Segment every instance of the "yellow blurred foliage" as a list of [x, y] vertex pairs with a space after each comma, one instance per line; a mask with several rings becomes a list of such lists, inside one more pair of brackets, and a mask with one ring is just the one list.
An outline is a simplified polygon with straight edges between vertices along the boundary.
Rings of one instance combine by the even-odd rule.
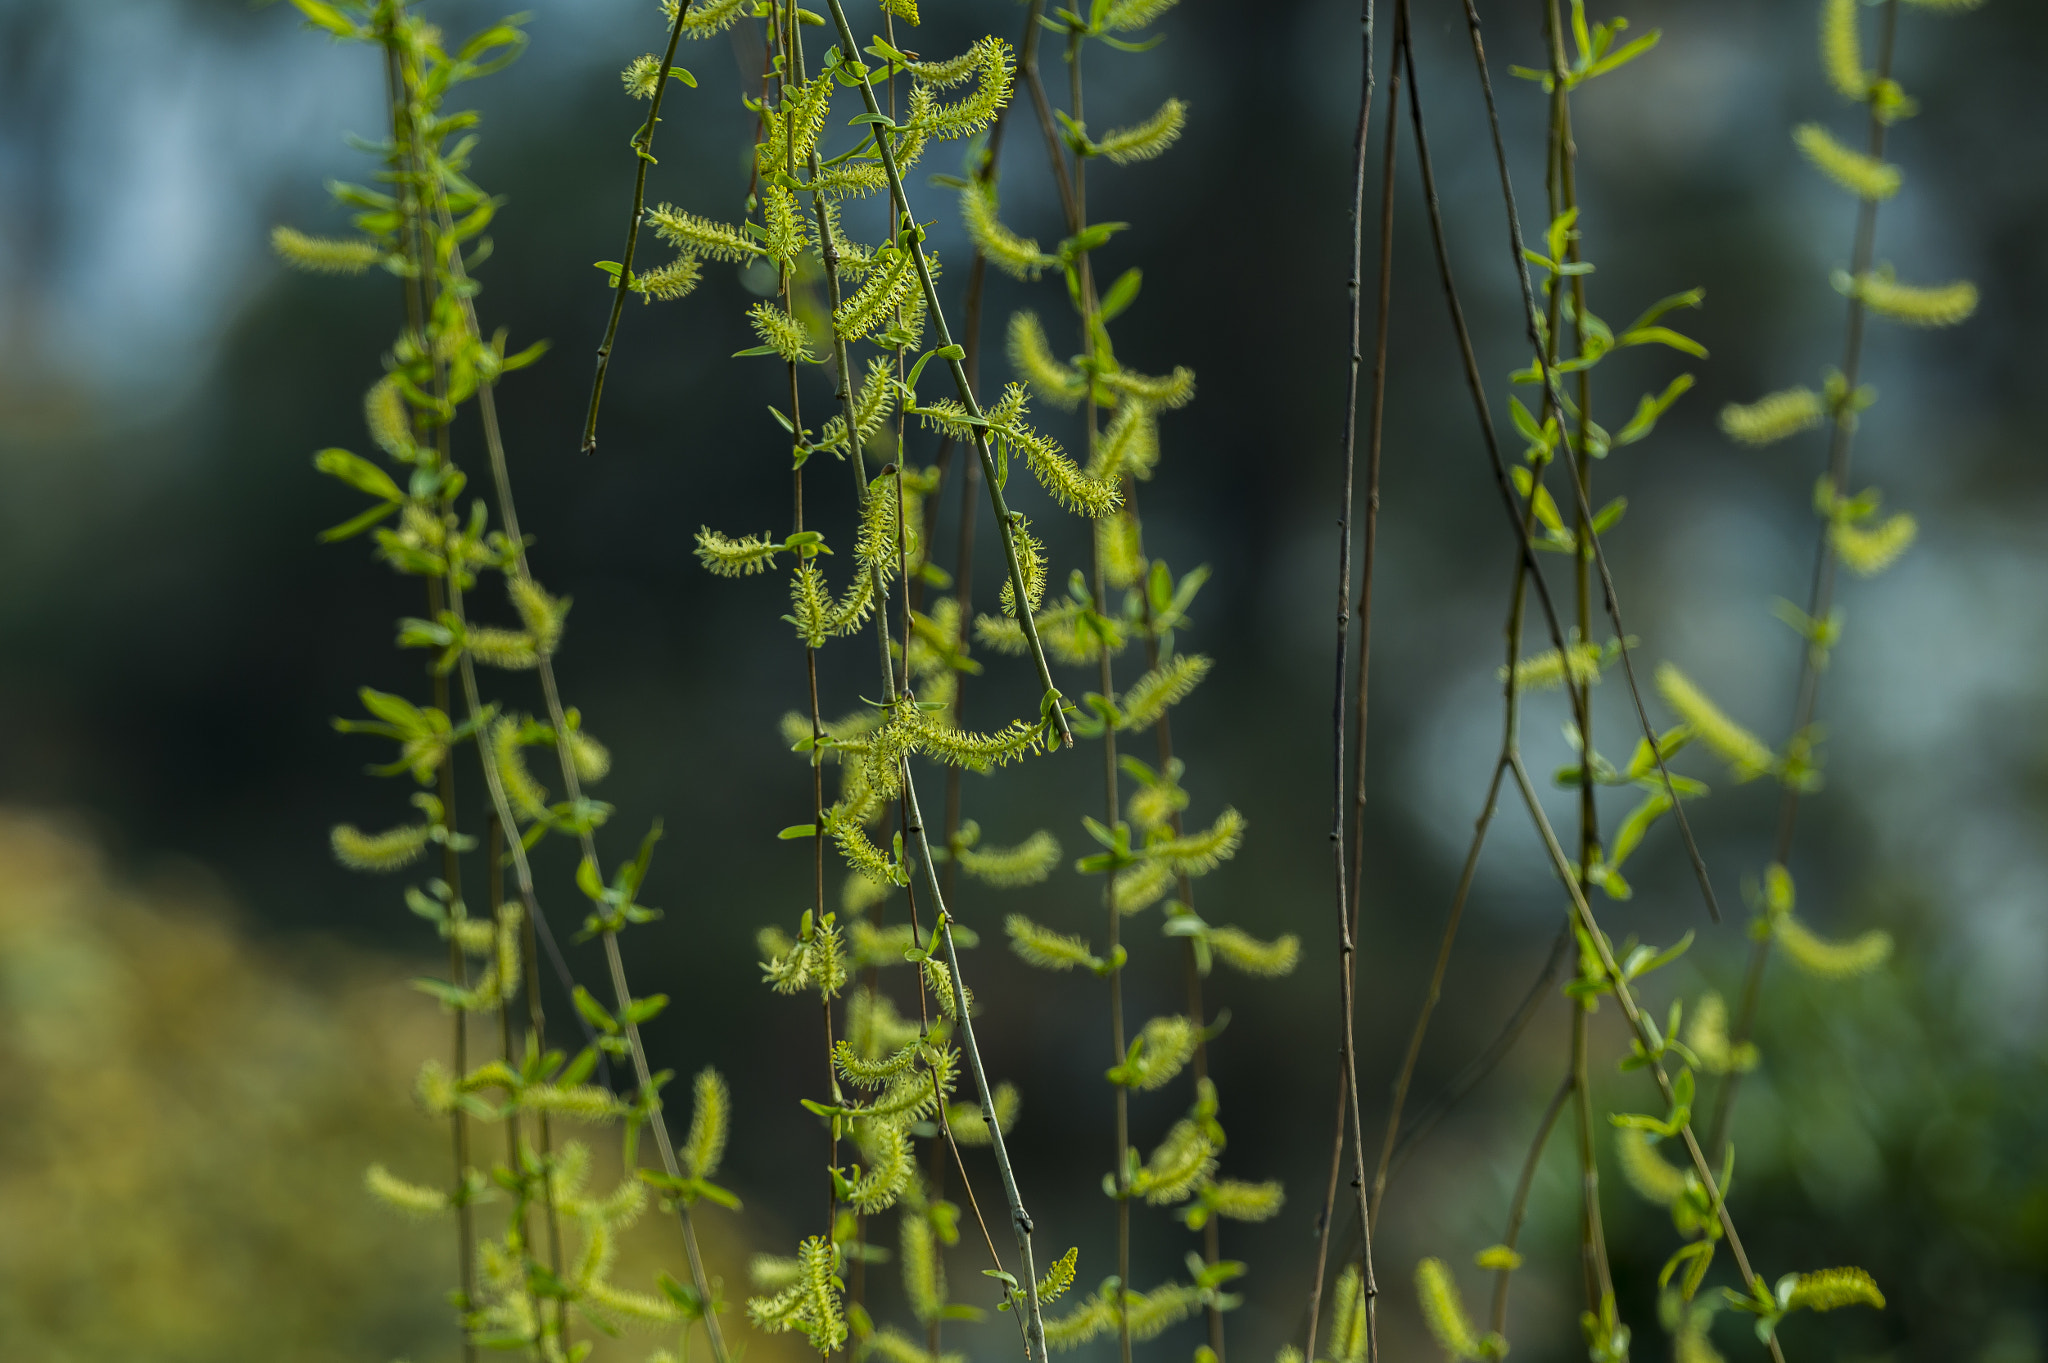
[[[144, 891], [119, 883], [86, 837], [52, 819], [0, 811], [0, 1355], [43, 1363], [278, 1363], [455, 1358], [458, 1346], [445, 1296], [455, 1277], [452, 1223], [408, 1223], [371, 1201], [362, 1171], [379, 1160], [404, 1177], [439, 1185], [449, 1179], [447, 1129], [413, 1107], [409, 1094], [419, 1063], [448, 1049], [447, 1021], [406, 982], [411, 964], [326, 942], [255, 942], [238, 930], [222, 896], [195, 874]], [[655, 1267], [680, 1256], [671, 1222], [652, 1213], [622, 1246], [617, 1280], [651, 1290]], [[705, 1226], [729, 1297], [746, 1292], [737, 1224]], [[638, 1360], [671, 1338], [600, 1338], [593, 1359]], [[599, 1185], [616, 1178], [617, 1151], [604, 1131], [590, 1131]], [[496, 1129], [477, 1130], [477, 1157], [493, 1158]]]

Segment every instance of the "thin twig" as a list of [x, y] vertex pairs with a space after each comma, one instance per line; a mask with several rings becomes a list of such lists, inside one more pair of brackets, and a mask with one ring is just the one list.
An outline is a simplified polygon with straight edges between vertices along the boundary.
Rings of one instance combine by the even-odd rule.
[[677, 0], [676, 11], [663, 61], [654, 88], [647, 120], [630, 142], [636, 156], [636, 172], [633, 203], [620, 270], [614, 282], [614, 298], [604, 335], [596, 354], [595, 373], [584, 426], [581, 450], [586, 456], [595, 452], [599, 405], [616, 336], [630, 287], [638, 235], [645, 207], [645, 191], [649, 167], [655, 162], [652, 153], [653, 137], [689, 5], [686, 0]]
[[1048, 1363], [1032, 1243], [1035, 1224], [1023, 1204], [975, 1036], [950, 918], [938, 885], [936, 871], [912, 774], [906, 761], [902, 773], [911, 822], [906, 832], [915, 843], [928, 892], [932, 897], [953, 983], [960, 1038], [977, 1091], [992, 1150], [1006, 1197], [1023, 1270], [1019, 1276], [1028, 1314], [1026, 1362]]
[[1406, 0], [1398, 0], [1395, 59], [1408, 77], [1410, 114], [1416, 137], [1418, 161], [1440, 278], [1480, 427], [1521, 548], [1515, 562], [1506, 627], [1502, 741], [1492, 781], [1477, 819], [1440, 944], [1433, 975], [1395, 1082], [1374, 1188], [1376, 1196], [1383, 1193], [1400, 1127], [1405, 1099], [1440, 990], [1478, 862], [1496, 809], [1499, 786], [1516, 741], [1519, 712], [1521, 643], [1527, 586], [1534, 583], [1554, 637], [1561, 639], [1545, 583], [1530, 545], [1534, 524], [1535, 492], [1518, 502], [1502, 461], [1449, 261], [1422, 110], [1408, 23]]
[[[1364, 208], [1369, 149], [1369, 131], [1374, 82], [1374, 0], [1363, 0], [1360, 16], [1362, 54], [1359, 109], [1354, 136], [1350, 268], [1347, 281], [1349, 350], [1340, 454], [1341, 479], [1338, 506], [1338, 572], [1335, 632], [1331, 762], [1332, 810], [1329, 838], [1332, 856], [1339, 982], [1339, 1048], [1341, 1069], [1340, 1104], [1348, 1107], [1357, 1213], [1362, 1228], [1362, 1290], [1367, 1318], [1367, 1359], [1377, 1359], [1376, 1283], [1371, 1250], [1371, 1221], [1358, 1084], [1355, 1034], [1356, 946], [1345, 849], [1347, 664], [1351, 590], [1352, 514], [1355, 495], [1356, 435], [1362, 353]], [[1305, 1357], [1312, 1359], [1331, 1212], [1326, 1206], [1311, 1293], [1311, 1316]], [[1342, 1107], [1334, 1143], [1340, 1150], [1345, 1141]], [[1378, 441], [1374, 439], [1372, 479], [1376, 486]], [[1404, 40], [1397, 18], [1396, 50]]]
[[[1395, 53], [1390, 68], [1381, 188], [1380, 249], [1372, 398], [1370, 414], [1364, 560], [1361, 577], [1360, 634], [1356, 671], [1356, 725], [1350, 859], [1350, 924], [1354, 937], [1358, 931], [1363, 893], [1365, 817], [1368, 796], [1367, 766], [1373, 581], [1376, 556], [1385, 399], [1390, 333], [1398, 120], [1403, 72], [1400, 54], [1406, 48], [1407, 36], [1397, 7]], [[1372, 1183], [1369, 1203], [1377, 1220], [1387, 1176], [1387, 1153], [1384, 1147]], [[1396, 1127], [1407, 1075], [1398, 1083], [1388, 1140]], [[1484, 839], [1483, 824], [1490, 819], [1495, 799], [1490, 794], [1478, 838]]]
[[1423, 1001], [1411, 1031], [1409, 1043], [1392, 1089], [1392, 1097], [1373, 1181], [1373, 1205], [1378, 1209], [1388, 1180], [1401, 1127], [1404, 1106], [1433, 1013], [1437, 1005], [1476, 870], [1498, 803], [1499, 791], [1508, 766], [1505, 752], [1495, 760], [1493, 775], [1475, 825], [1447, 917]]
[[[940, 1132], [934, 1149], [941, 1143], [950, 1150], [961, 1177], [962, 1186], [997, 1273], [1007, 1272], [982, 1213], [950, 1122], [944, 1090], [940, 1086], [937, 1071], [932, 1070], [931, 1075], [934, 1100], [934, 1116]], [[913, 947], [928, 954], [936, 945], [935, 939], [925, 937], [918, 915], [915, 885], [906, 885], [906, 901], [911, 921]], [[917, 978], [921, 1038], [929, 1036], [931, 1024], [926, 974], [920, 965]], [[900, 769], [904, 777], [904, 793], [900, 799], [903, 824], [907, 829], [920, 821], [912, 817], [908, 793], [908, 765], [906, 761]], [[1031, 1345], [1025, 1313], [1016, 1312], [1015, 1317], [1028, 1359]], [[939, 1316], [935, 1316], [928, 1330], [931, 1351], [936, 1359]]]
[[1394, 1148], [1389, 1175], [1398, 1171], [1411, 1153], [1462, 1100], [1488, 1076], [1519, 1040], [1548, 996], [1573, 939], [1569, 922], [1562, 924], [1541, 970], [1496, 1036], [1408, 1123], [1402, 1127]]
[[[1564, 1103], [1575, 1087], [1574, 1077], [1568, 1073], [1549, 1102], [1527, 1153], [1511, 1204], [1507, 1226], [1501, 1243], [1512, 1253], [1517, 1245], [1534, 1179], [1544, 1150]], [[1491, 1333], [1505, 1338], [1509, 1284], [1514, 1269], [1505, 1266], [1498, 1271], [1492, 1300]]]

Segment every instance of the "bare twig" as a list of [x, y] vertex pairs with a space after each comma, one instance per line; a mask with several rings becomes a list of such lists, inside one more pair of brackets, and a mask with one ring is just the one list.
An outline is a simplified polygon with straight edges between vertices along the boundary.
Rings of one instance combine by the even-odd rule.
[[[1375, 14], [1373, 0], [1363, 0], [1360, 17], [1362, 55], [1359, 109], [1354, 137], [1350, 269], [1347, 282], [1349, 352], [1340, 453], [1341, 477], [1338, 506], [1338, 573], [1335, 633], [1331, 763], [1332, 801], [1330, 840], [1333, 869], [1339, 987], [1339, 1118], [1332, 1145], [1342, 1151], [1347, 1114], [1358, 1219], [1362, 1227], [1362, 1289], [1367, 1317], [1367, 1358], [1377, 1359], [1377, 1288], [1371, 1252], [1371, 1226], [1355, 1043], [1356, 942], [1345, 848], [1346, 677], [1351, 594], [1352, 516], [1355, 493], [1356, 435], [1362, 352], [1364, 214], [1371, 111], [1375, 79], [1374, 58]], [[1313, 1359], [1332, 1208], [1325, 1205], [1310, 1296], [1310, 1314], [1305, 1358]], [[1377, 419], [1384, 361], [1385, 269], [1383, 265], [1380, 332], [1374, 399], [1375, 430], [1369, 479], [1376, 497], [1379, 444]], [[1367, 645], [1361, 642], [1360, 706], [1363, 711], [1364, 669]], [[1397, 18], [1396, 51], [1406, 39]], [[1388, 161], [1389, 189], [1392, 165], [1390, 140]], [[1334, 1199], [1335, 1179], [1330, 1180], [1329, 1195]], [[1362, 791], [1363, 732], [1360, 751]]]
[[[1574, 1076], [1568, 1073], [1549, 1102], [1527, 1153], [1511, 1204], [1507, 1226], [1502, 1241], [1509, 1251], [1514, 1251], [1517, 1245], [1535, 1175], [1550, 1135], [1565, 1102], [1576, 1086]], [[1498, 1272], [1492, 1301], [1491, 1332], [1505, 1338], [1508, 1290], [1513, 1268], [1503, 1267]]]

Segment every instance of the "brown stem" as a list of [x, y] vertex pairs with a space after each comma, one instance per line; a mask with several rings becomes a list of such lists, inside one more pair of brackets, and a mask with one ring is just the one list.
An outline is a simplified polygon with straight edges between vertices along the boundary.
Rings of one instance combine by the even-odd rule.
[[1424, 997], [1392, 1089], [1392, 1096], [1372, 1185], [1372, 1202], [1377, 1214], [1391, 1170], [1408, 1092], [1418, 1064], [1420, 1052], [1436, 1007], [1480, 857], [1497, 808], [1499, 791], [1508, 767], [1505, 752], [1498, 759], [1468, 847]]
[[654, 161], [651, 152], [654, 134], [688, 6], [686, 0], [681, 0], [677, 7], [661, 69], [657, 77], [647, 119], [630, 143], [637, 157], [633, 205], [619, 274], [614, 284], [614, 298], [603, 339], [596, 353], [596, 366], [582, 440], [582, 452], [587, 455], [595, 452], [599, 405], [614, 343], [628, 294], [640, 226], [645, 206], [645, 193], [648, 170]]
[[1390, 1172], [1398, 1171], [1407, 1157], [1449, 1112], [1498, 1065], [1520, 1038], [1550, 993], [1573, 938], [1569, 922], [1562, 924], [1542, 969], [1493, 1040], [1447, 1084], [1413, 1120], [1402, 1128], [1394, 1148]]
[[[1362, 1229], [1362, 1278], [1367, 1318], [1367, 1359], [1377, 1359], [1377, 1289], [1371, 1245], [1371, 1219], [1355, 1046], [1356, 937], [1345, 850], [1345, 783], [1348, 638], [1350, 618], [1358, 406], [1362, 364], [1364, 211], [1369, 151], [1370, 118], [1375, 84], [1373, 0], [1363, 0], [1360, 11], [1361, 64], [1360, 95], [1353, 144], [1350, 263], [1346, 286], [1349, 309], [1347, 372], [1339, 452], [1340, 480], [1337, 508], [1338, 563], [1331, 734], [1332, 815], [1329, 836], [1333, 870], [1339, 988], [1339, 1117], [1333, 1137], [1333, 1172], [1341, 1160], [1348, 1118], [1357, 1219]], [[1306, 1358], [1313, 1359], [1335, 1192], [1333, 1177], [1323, 1215], [1311, 1292]], [[1376, 492], [1379, 371], [1375, 362], [1375, 430], [1369, 478]], [[1395, 44], [1397, 54], [1405, 41], [1403, 24], [1397, 15]], [[1367, 645], [1361, 642], [1361, 704], [1363, 708], [1363, 666]]]
[[[1547, 1142], [1565, 1102], [1575, 1087], [1573, 1075], [1567, 1074], [1547, 1106], [1526, 1156], [1511, 1203], [1507, 1226], [1502, 1242], [1510, 1252], [1515, 1250], [1524, 1221], [1534, 1178]], [[1498, 1272], [1492, 1301], [1491, 1332], [1505, 1338], [1509, 1284], [1513, 1269], [1504, 1267]]]
[[[1369, 790], [1366, 779], [1373, 594], [1380, 504], [1380, 477], [1390, 333], [1398, 118], [1386, 118], [1380, 191], [1379, 256], [1371, 394], [1368, 425], [1367, 483], [1359, 608], [1359, 642], [1355, 677], [1356, 699], [1350, 863], [1350, 921], [1355, 935], [1359, 921], [1364, 865], [1364, 819]], [[1390, 64], [1389, 110], [1399, 107], [1402, 75], [1399, 59]], [[1397, 15], [1397, 49], [1403, 40]]]
[[[1571, 1074], [1580, 1187], [1580, 1248], [1587, 1309], [1598, 1317], [1614, 1292], [1605, 1242], [1590, 1091], [1587, 1008], [1574, 999], [1570, 1040]], [[1551, 76], [1548, 186], [1552, 221], [1576, 208], [1575, 145], [1572, 134], [1561, 17], [1557, 0], [1545, 0], [1543, 13]], [[1590, 367], [1578, 370], [1578, 441], [1568, 455], [1580, 495], [1574, 506], [1574, 575], [1577, 642], [1590, 642], [1592, 620], [1587, 546], [1592, 536], [1590, 508], [1591, 458], [1587, 441], [1591, 422]], [[1591, 867], [1599, 841], [1592, 757], [1591, 682], [1574, 682], [1569, 654], [1560, 655], [1581, 743], [1579, 868]], [[1562, 280], [1553, 277], [1549, 288], [1550, 318], [1541, 362], [1546, 373], [1555, 373], [1560, 354], [1561, 329], [1556, 325]], [[1571, 276], [1575, 356], [1586, 355], [1586, 310], [1583, 274]], [[1545, 417], [1555, 416], [1561, 431], [1571, 419], [1553, 385], [1545, 384]], [[1580, 260], [1580, 232], [1569, 233], [1563, 255], [1572, 263]]]

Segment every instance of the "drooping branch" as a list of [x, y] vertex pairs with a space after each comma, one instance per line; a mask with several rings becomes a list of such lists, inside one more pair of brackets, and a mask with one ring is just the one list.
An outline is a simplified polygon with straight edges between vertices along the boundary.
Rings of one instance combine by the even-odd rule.
[[[1356, 1054], [1356, 928], [1348, 879], [1345, 831], [1347, 671], [1350, 615], [1358, 410], [1362, 354], [1364, 218], [1371, 114], [1375, 81], [1375, 9], [1373, 0], [1363, 0], [1360, 13], [1361, 51], [1360, 101], [1354, 136], [1348, 300], [1348, 355], [1339, 455], [1340, 477], [1337, 508], [1338, 559], [1331, 722], [1331, 849], [1338, 985], [1339, 1063], [1337, 1124], [1333, 1137], [1332, 1174], [1321, 1219], [1309, 1301], [1305, 1358], [1314, 1359], [1338, 1167], [1347, 1132], [1352, 1150], [1356, 1213], [1362, 1230], [1361, 1283], [1367, 1322], [1367, 1358], [1377, 1359], [1377, 1287], [1371, 1251], [1371, 1219]], [[1381, 319], [1375, 367], [1374, 430], [1369, 477], [1376, 499], [1379, 444], [1378, 418], [1385, 360], [1386, 268], [1382, 266]], [[1363, 739], [1366, 642], [1360, 641], [1360, 782], [1363, 790]], [[1385, 190], [1391, 190], [1392, 145], [1389, 141]], [[1406, 39], [1397, 18], [1396, 53]]]
[[585, 419], [581, 450], [586, 456], [595, 452], [599, 406], [616, 337], [631, 284], [638, 237], [645, 209], [645, 194], [649, 167], [655, 163], [652, 151], [654, 134], [688, 10], [687, 0], [678, 0], [665, 53], [655, 79], [646, 121], [630, 143], [637, 159], [632, 209], [620, 269], [613, 281], [614, 298], [603, 337], [596, 353], [596, 367]]
[[[1735, 1046], [1748, 1042], [1754, 1033], [1764, 974], [1771, 954], [1772, 938], [1766, 935], [1753, 942], [1730, 1040]], [[1806, 618], [1819, 622], [1831, 616], [1837, 559], [1830, 527], [1824, 523], [1818, 536]], [[1849, 291], [1841, 372], [1846, 394], [1854, 395], [1859, 382], [1867, 308], [1861, 290]], [[1816, 713], [1821, 669], [1816, 648], [1803, 648], [1791, 731], [1795, 736], [1811, 728]], [[1873, 265], [1879, 198], [1864, 197], [1860, 204], [1852, 252], [1852, 279], [1866, 279]], [[1847, 486], [1856, 421], [1852, 414], [1836, 413], [1831, 427], [1827, 476], [1837, 490]], [[1723, 1149], [1741, 1081], [1741, 1071], [1732, 1069], [1719, 1087], [1709, 1127], [1708, 1150], [1716, 1155]], [[1783, 866], [1791, 854], [1802, 792], [1796, 783], [1784, 783], [1771, 860]], [[1899, 0], [1885, 0], [1875, 82], [1889, 81], [1894, 62]], [[1888, 124], [1873, 97], [1868, 118], [1868, 154], [1874, 162], [1883, 160]]]

